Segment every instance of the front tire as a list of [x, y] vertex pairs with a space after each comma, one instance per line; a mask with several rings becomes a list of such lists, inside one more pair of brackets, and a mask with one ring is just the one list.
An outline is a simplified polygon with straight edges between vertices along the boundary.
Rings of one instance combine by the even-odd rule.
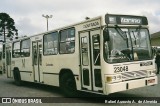
[[71, 73], [64, 73], [64, 74], [60, 76], [60, 87], [63, 93], [67, 96], [72, 97], [76, 96], [77, 93], [76, 84], [74, 77]]

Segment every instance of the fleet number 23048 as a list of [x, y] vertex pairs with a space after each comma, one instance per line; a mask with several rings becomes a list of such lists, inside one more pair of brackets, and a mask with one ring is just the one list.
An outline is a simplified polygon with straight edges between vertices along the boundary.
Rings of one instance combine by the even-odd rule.
[[128, 66], [117, 66], [119, 67], [114, 67], [114, 73], [124, 72], [128, 71]]

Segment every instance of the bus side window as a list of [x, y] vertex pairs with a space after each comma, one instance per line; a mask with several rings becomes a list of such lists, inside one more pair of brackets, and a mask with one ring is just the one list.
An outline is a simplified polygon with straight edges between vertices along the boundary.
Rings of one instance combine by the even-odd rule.
[[57, 49], [58, 51], [58, 32], [54, 32], [44, 35], [44, 52], [43, 50], [44, 55], [54, 55], [58, 53]]
[[67, 29], [60, 31], [60, 54], [67, 54], [74, 53], [75, 49], [75, 29], [74, 28], [70, 28], [68, 29]]
[[23, 40], [21, 43], [21, 57], [29, 57], [30, 55], [30, 39], [26, 39], [28, 40]]
[[13, 43], [13, 50], [12, 54], [13, 58], [17, 58], [20, 57], [20, 42], [17, 42]]
[[94, 58], [93, 56], [94, 60], [94, 65], [100, 65], [100, 37], [97, 33], [97, 35], [93, 35], [92, 37], [93, 43], [93, 54]]

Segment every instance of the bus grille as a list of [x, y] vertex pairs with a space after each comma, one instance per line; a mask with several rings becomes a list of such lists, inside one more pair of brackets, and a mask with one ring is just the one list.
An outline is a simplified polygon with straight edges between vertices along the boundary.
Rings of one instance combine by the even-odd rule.
[[133, 79], [137, 79], [147, 77], [147, 71], [146, 70], [142, 70], [140, 71], [136, 71], [130, 72], [122, 73], [122, 78], [124, 81]]

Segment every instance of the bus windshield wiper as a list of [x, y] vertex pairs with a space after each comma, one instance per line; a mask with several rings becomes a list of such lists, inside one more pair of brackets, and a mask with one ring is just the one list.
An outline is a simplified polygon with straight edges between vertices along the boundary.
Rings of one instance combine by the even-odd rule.
[[136, 46], [137, 44], [137, 36], [141, 36], [140, 35], [141, 26], [139, 26], [136, 30], [135, 32], [137, 32], [137, 35], [135, 35], [134, 31], [132, 31], [135, 41], [134, 42]]
[[119, 34], [124, 40], [127, 40], [127, 36], [126, 33], [124, 33], [118, 25], [114, 25], [117, 27], [115, 28], [116, 30]]
[[136, 42], [137, 38], [136, 40], [136, 34], [135, 36], [134, 31], [132, 31], [133, 35], [135, 40], [134, 39], [134, 44], [137, 45], [137, 40]]

